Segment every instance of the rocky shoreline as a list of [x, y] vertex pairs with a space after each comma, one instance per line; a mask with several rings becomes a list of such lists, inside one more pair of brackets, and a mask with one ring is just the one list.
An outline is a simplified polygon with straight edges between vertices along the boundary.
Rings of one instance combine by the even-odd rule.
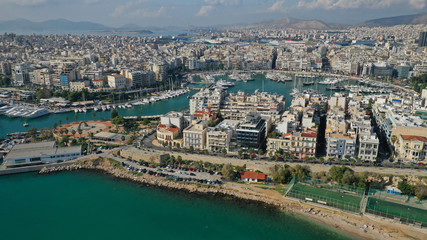
[[287, 212], [305, 216], [329, 226], [335, 229], [352, 235], [353, 237], [367, 239], [423, 239], [427, 234], [427, 229], [417, 229], [413, 227], [397, 223], [371, 216], [359, 216], [331, 209], [327, 209], [304, 203], [303, 202], [285, 198], [279, 194], [279, 196], [272, 196], [265, 192], [272, 190], [250, 189], [247, 187], [225, 185], [221, 186], [199, 185], [195, 184], [172, 181], [144, 174], [138, 175], [128, 171], [122, 168], [113, 166], [109, 161], [102, 159], [94, 160], [83, 160], [71, 165], [67, 166], [44, 168], [38, 174], [48, 174], [57, 172], [81, 170], [81, 169], [104, 172], [113, 177], [151, 186], [164, 189], [176, 191], [184, 191], [193, 194], [226, 197], [231, 197], [239, 201], [248, 201], [254, 203], [261, 204], [267, 207], [273, 207]]

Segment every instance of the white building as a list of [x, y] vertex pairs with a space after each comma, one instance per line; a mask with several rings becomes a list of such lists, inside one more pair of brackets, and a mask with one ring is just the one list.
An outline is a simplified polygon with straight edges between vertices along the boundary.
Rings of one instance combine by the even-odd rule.
[[125, 75], [117, 74], [112, 74], [107, 76], [108, 84], [111, 87], [109, 88], [118, 89], [122, 89], [126, 88], [126, 80], [124, 76]]
[[9, 153], [5, 156], [4, 162], [7, 167], [14, 166], [14, 167], [22, 165], [33, 165], [40, 164], [61, 162], [70, 160], [75, 159], [81, 156], [81, 146], [64, 147], [58, 148], [55, 143], [56, 142], [53, 141], [49, 142], [31, 143], [25, 144], [21, 144], [15, 145]]

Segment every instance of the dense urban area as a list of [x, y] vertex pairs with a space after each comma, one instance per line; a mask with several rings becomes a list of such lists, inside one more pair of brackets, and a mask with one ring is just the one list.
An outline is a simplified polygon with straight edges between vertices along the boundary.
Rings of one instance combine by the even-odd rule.
[[[60, 35], [18, 35], [11, 33], [0, 34], [0, 128], [12, 129], [0, 137], [1, 171], [12, 171], [91, 158], [96, 159], [105, 158], [113, 165], [141, 175], [148, 174], [180, 182], [220, 186], [228, 182], [263, 182], [275, 187], [279, 193], [304, 201], [312, 201], [350, 212], [380, 214], [378, 209], [369, 210], [371, 202], [365, 199], [370, 187], [395, 195], [405, 195], [407, 201], [426, 212], [427, 184], [427, 27], [423, 25], [398, 25], [391, 27], [355, 27], [342, 30], [270, 30], [254, 28], [234, 28], [221, 31], [200, 31], [174, 36], [150, 37], [132, 36]], [[329, 201], [317, 196], [316, 188], [341, 189], [339, 193], [348, 203]], [[399, 221], [421, 227], [427, 227], [425, 215], [401, 216]], [[146, 113], [148, 106], [162, 102], [173, 105], [167, 112]], [[265, 91], [266, 82], [274, 82], [287, 91]], [[48, 122], [42, 129], [31, 125], [36, 118]], [[258, 84], [255, 90], [234, 89], [248, 84]], [[313, 196], [303, 195], [298, 191], [312, 191]], [[399, 175], [393, 179], [383, 180], [385, 176]], [[19, 118], [25, 119], [24, 123], [12, 121]], [[19, 130], [8, 125], [20, 124]], [[331, 187], [326, 181], [341, 185]]]

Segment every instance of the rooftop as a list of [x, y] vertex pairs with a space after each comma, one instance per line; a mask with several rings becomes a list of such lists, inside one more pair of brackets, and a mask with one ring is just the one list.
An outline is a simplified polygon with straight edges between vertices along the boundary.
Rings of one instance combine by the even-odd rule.
[[37, 156], [52, 155], [66, 153], [73, 153], [81, 151], [81, 146], [65, 147], [61, 148], [57, 148], [54, 140], [49, 142], [32, 143], [15, 145], [10, 152], [6, 155], [5, 161], [11, 159], [25, 158]]

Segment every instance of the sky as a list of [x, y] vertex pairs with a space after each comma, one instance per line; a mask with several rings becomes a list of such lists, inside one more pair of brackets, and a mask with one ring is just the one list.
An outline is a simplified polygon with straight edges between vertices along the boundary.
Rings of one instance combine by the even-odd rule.
[[377, 18], [427, 12], [427, 0], [0, 0], [0, 21], [23, 18], [33, 21], [41, 21], [62, 18], [74, 21], [89, 21], [115, 27], [119, 27], [125, 24], [136, 24], [142, 26], [210, 26], [243, 23], [252, 23], [289, 17], [309, 20], [316, 19], [331, 23], [353, 24]]

